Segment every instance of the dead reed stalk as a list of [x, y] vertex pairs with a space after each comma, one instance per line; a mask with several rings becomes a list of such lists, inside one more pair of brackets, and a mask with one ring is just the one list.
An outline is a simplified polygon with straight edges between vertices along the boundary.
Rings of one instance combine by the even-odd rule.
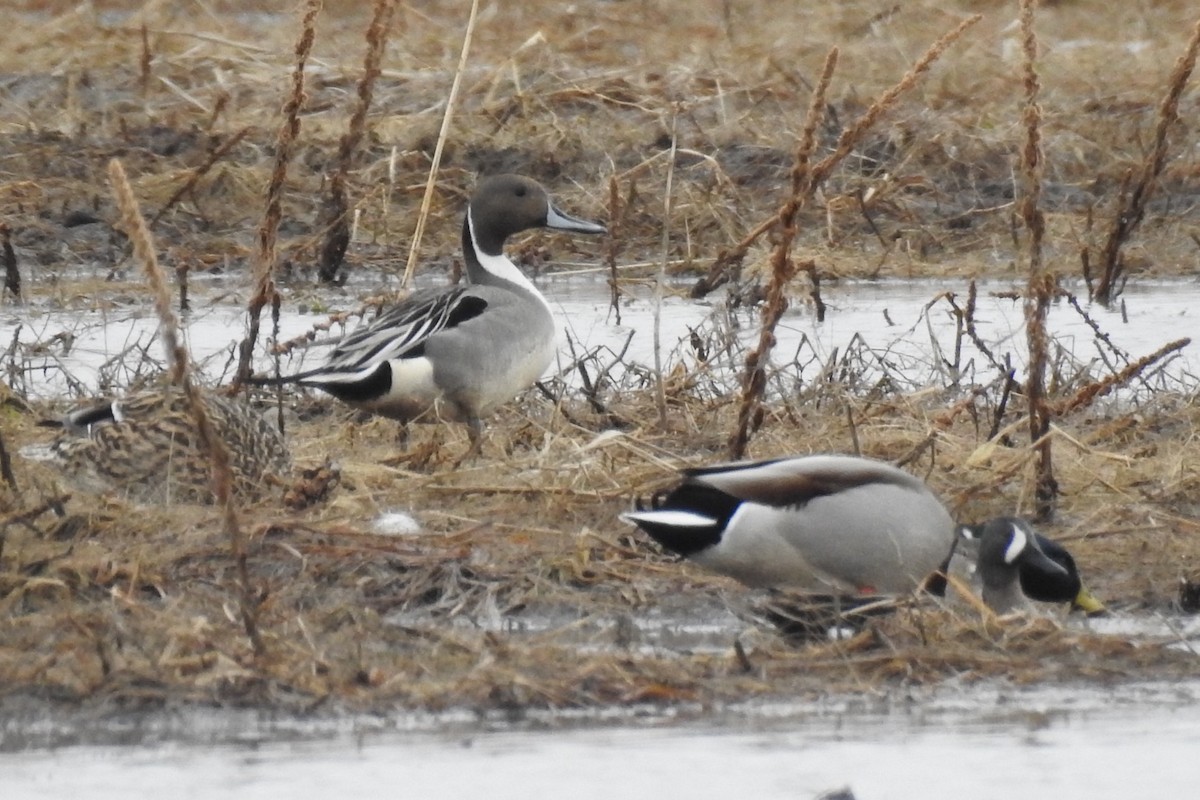
[[0, 222], [0, 247], [4, 268], [4, 291], [12, 296], [18, 304], [21, 300], [21, 277], [14, 249], [11, 242], [11, 230], [6, 223]]
[[773, 228], [778, 219], [773, 216], [764, 220], [730, 249], [721, 249], [705, 275], [696, 282], [690, 291], [690, 296], [694, 299], [700, 299], [736, 277], [751, 246], [765, 233]]
[[140, 75], [140, 89], [143, 97], [149, 96], [149, 88], [152, 75], [151, 69], [153, 56], [149, 41], [147, 24], [143, 21], [140, 27], [141, 45], [141, 52], [139, 61]]
[[208, 453], [211, 464], [213, 492], [222, 511], [224, 524], [239, 577], [239, 605], [244, 629], [256, 655], [262, 655], [265, 649], [258, 629], [256, 605], [253, 600], [246, 560], [245, 537], [239, 524], [233, 502], [231, 459], [227, 445], [214, 430], [202, 395], [191, 378], [189, 356], [179, 332], [179, 321], [171, 305], [171, 298], [164, 271], [158, 261], [154, 243], [120, 161], [114, 158], [109, 164], [109, 175], [125, 232], [132, 242], [135, 256], [143, 266], [160, 323], [160, 331], [166, 351], [171, 381], [182, 389], [195, 424], [201, 448]]
[[617, 265], [617, 258], [619, 247], [619, 234], [621, 201], [618, 180], [613, 174], [609, 179], [608, 217], [609, 221], [609, 234], [607, 238], [605, 256], [609, 269], [610, 307], [614, 315], [614, 321], [617, 326], [621, 326], [620, 288]]
[[[277, 295], [274, 279], [278, 230], [282, 216], [282, 201], [283, 189], [300, 126], [299, 113], [305, 102], [304, 81], [305, 68], [315, 37], [315, 21], [322, 8], [322, 0], [308, 0], [295, 50], [296, 60], [292, 75], [291, 91], [283, 108], [283, 120], [277, 136], [274, 167], [267, 189], [263, 218], [258, 230], [258, 248], [255, 266], [255, 291], [248, 304], [248, 333], [239, 348], [239, 360], [233, 387], [238, 388], [250, 375], [253, 351], [259, 332], [261, 311], [270, 301], [275, 307]], [[277, 315], [274, 323], [278, 327]]]
[[1022, 219], [1029, 232], [1029, 272], [1024, 304], [1029, 362], [1026, 380], [1026, 394], [1028, 398], [1031, 441], [1037, 443], [1037, 473], [1035, 493], [1035, 514], [1040, 521], [1048, 521], [1054, 516], [1057, 485], [1053, 470], [1050, 430], [1052, 410], [1046, 398], [1045, 375], [1048, 359], [1049, 339], [1046, 324], [1050, 303], [1055, 294], [1055, 280], [1045, 269], [1042, 256], [1045, 222], [1040, 206], [1043, 166], [1040, 131], [1041, 111], [1037, 101], [1040, 93], [1040, 80], [1036, 69], [1037, 47], [1034, 19], [1037, 0], [1021, 0], [1020, 8], [1023, 60], [1022, 64], [1025, 104], [1022, 117], [1026, 136], [1021, 155], [1018, 178], [1020, 197], [1018, 205]]
[[[977, 14], [966, 19], [955, 28], [935, 41], [905, 74], [897, 84], [876, 99], [864, 114], [842, 132], [834, 151], [807, 172], [808, 191], [810, 195], [820, 186], [886, 112], [891, 109], [902, 94], [912, 88], [952, 43], [962, 36], [965, 31], [983, 18]], [[730, 249], [720, 251], [705, 275], [692, 286], [690, 297], [701, 298], [732, 279], [740, 267], [751, 246], [764, 234], [776, 228], [779, 218], [777, 214], [763, 221]]]
[[671, 119], [670, 142], [663, 204], [663, 217], [661, 237], [661, 262], [654, 295], [653, 336], [656, 400], [660, 428], [665, 429], [667, 422], [667, 408], [661, 349], [661, 315], [670, 251], [670, 234], [674, 177], [677, 149], [677, 123], [679, 108], [677, 104], [672, 108]]
[[[1128, 174], [1122, 185], [1110, 230], [1100, 257], [1101, 275], [1092, 295], [1093, 299], [1107, 306], [1121, 292], [1124, 267], [1121, 249], [1143, 220], [1147, 205], [1154, 192], [1156, 182], [1165, 165], [1169, 131], [1179, 120], [1179, 101], [1200, 53], [1200, 21], [1196, 22], [1184, 53], [1177, 61], [1168, 82], [1168, 89], [1159, 106], [1153, 148], [1147, 153], [1137, 180], [1129, 188], [1130, 178]], [[1086, 270], [1090, 258], [1084, 261]]]
[[340, 140], [327, 198], [322, 208], [319, 228], [325, 231], [318, 264], [318, 276], [322, 283], [333, 283], [339, 274], [351, 239], [346, 184], [355, 153], [362, 141], [373, 97], [374, 85], [379, 76], [394, 7], [394, 0], [375, 0], [372, 20], [366, 32], [367, 49], [363, 71], [357, 90], [357, 100], [346, 132]]
[[0, 432], [0, 476], [11, 489], [16, 490], [18, 487], [15, 476], [13, 472], [11, 459], [3, 437], [2, 432]]
[[420, 244], [429, 213], [441, 160], [456, 105], [462, 77], [465, 72], [479, 7], [479, 0], [473, 0], [464, 33], [460, 56], [450, 90], [446, 100], [446, 106], [434, 151], [420, 208], [411, 241], [405, 270], [401, 283], [402, 287], [408, 285], [415, 270]]
[[[729, 441], [729, 451], [732, 458], [743, 458], [753, 429], [760, 423], [762, 398], [766, 385], [766, 367], [774, 341], [774, 328], [788, 305], [782, 291], [798, 267], [790, 260], [790, 249], [796, 235], [795, 216], [833, 171], [887, 111], [891, 109], [902, 94], [912, 88], [949, 46], [983, 17], [975, 14], [935, 41], [894, 86], [879, 96], [859, 119], [842, 133], [834, 151], [815, 165], [810, 165], [815, 143], [815, 132], [824, 116], [825, 96], [837, 58], [836, 48], [830, 52], [812, 98], [791, 174], [791, 194], [769, 225], [760, 229], [778, 231], [778, 237], [771, 256], [772, 273], [762, 314], [758, 347], [748, 354], [742, 381], [742, 394], [737, 426]], [[815, 264], [804, 267], [815, 272]]]
[[190, 271], [187, 261], [181, 258], [178, 263], [175, 270], [177, 287], [179, 287], [179, 307], [180, 313], [184, 313], [190, 310], [189, 291], [188, 276]]
[[775, 342], [774, 329], [788, 305], [783, 290], [796, 272], [796, 267], [789, 254], [796, 234], [795, 219], [799, 210], [810, 199], [812, 188], [810, 163], [816, 140], [816, 131], [824, 117], [826, 104], [825, 99], [839, 55], [837, 48], [832, 48], [827, 55], [821, 75], [812, 95], [790, 175], [792, 190], [774, 219], [778, 236], [771, 258], [772, 271], [765, 302], [762, 310], [758, 346], [748, 353], [742, 378], [742, 392], [736, 428], [729, 441], [729, 454], [732, 459], [743, 459], [752, 431], [759, 426], [760, 406], [766, 387], [766, 365]]

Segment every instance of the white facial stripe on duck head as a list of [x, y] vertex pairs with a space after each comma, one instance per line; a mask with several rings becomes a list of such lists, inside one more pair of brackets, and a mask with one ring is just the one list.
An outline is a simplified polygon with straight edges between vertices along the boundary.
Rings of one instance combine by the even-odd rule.
[[[991, 520], [984, 524], [979, 550], [978, 565], [985, 584], [993, 586], [1011, 586], [1015, 590], [1018, 584], [1027, 596], [1041, 600], [1058, 600], [1060, 595], [1077, 590], [1076, 578], [1066, 566], [1043, 552], [1039, 542], [1039, 536], [1024, 522], [1016, 518], [1003, 517]], [[1032, 592], [1025, 587], [1034, 587]]]
[[1015, 522], [1010, 524], [1010, 535], [1009, 542], [1004, 551], [1003, 557], [1006, 564], [1010, 565], [1016, 562], [1021, 556], [1028, 545], [1029, 541], [1025, 531]]
[[977, 529], [980, 535], [976, 564], [985, 588], [995, 589], [1016, 587], [1018, 568], [1016, 561], [1020, 556], [1023, 546], [1014, 551], [1014, 527], [1012, 519], [998, 518], [987, 522]]

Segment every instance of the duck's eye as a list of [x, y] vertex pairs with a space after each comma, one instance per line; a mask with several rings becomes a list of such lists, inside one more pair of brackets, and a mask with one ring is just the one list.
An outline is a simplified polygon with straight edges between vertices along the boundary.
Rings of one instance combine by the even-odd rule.
[[527, 192], [526, 187], [522, 186], [518, 186], [515, 191], [516, 197], [522, 197], [526, 196]]

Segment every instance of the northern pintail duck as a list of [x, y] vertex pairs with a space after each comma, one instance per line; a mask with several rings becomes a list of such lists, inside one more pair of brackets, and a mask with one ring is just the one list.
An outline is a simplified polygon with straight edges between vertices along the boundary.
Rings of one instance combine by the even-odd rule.
[[650, 506], [623, 515], [667, 549], [750, 586], [792, 588], [814, 593], [899, 595], [913, 591], [948, 561], [955, 543], [955, 526], [948, 512], [923, 481], [892, 465], [865, 458], [842, 455], [816, 455], [753, 462], [731, 463], [685, 470], [677, 486], [654, 497]]
[[971, 582], [978, 588], [985, 603], [997, 613], [1006, 613], [1033, 608], [1031, 601], [1050, 603], [1068, 603], [1090, 615], [1101, 614], [1106, 608], [1084, 586], [1073, 557], [1065, 547], [1035, 531], [1029, 523], [1020, 517], [996, 517], [980, 525], [965, 525], [958, 529], [965, 546], [960, 547], [959, 555], [969, 560], [972, 550], [976, 550]]
[[526, 177], [502, 175], [483, 179], [470, 199], [461, 234], [469, 285], [421, 290], [382, 312], [371, 322], [341, 340], [321, 368], [278, 379], [255, 379], [255, 383], [291, 382], [316, 387], [355, 407], [407, 423], [432, 411], [434, 418], [468, 423], [473, 453], [479, 449], [483, 415], [535, 383], [553, 361], [556, 353], [556, 323], [547, 300], [502, 251], [507, 238], [515, 233], [537, 227], [587, 234], [605, 234], [605, 226], [570, 216], [555, 208], [543, 186]]
[[[63, 429], [51, 442], [22, 449], [21, 454], [28, 458], [52, 463], [68, 483], [83, 491], [99, 493], [119, 492], [136, 503], [157, 504], [172, 502], [212, 503], [211, 457], [202, 447], [188, 403], [180, 389], [138, 392], [121, 399], [93, 403], [70, 410], [62, 419], [42, 424]], [[205, 393], [203, 402], [214, 431], [225, 442], [230, 454], [234, 495], [242, 500], [258, 498], [269, 485], [268, 475], [284, 475], [290, 468], [290, 455], [281, 434], [265, 418], [241, 400]]]

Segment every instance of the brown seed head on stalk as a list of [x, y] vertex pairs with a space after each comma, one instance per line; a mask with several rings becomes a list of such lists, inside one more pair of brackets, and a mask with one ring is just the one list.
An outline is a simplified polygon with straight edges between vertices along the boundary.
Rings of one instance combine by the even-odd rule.
[[372, 20], [366, 33], [367, 49], [362, 76], [358, 84], [357, 99], [347, 130], [340, 141], [327, 197], [321, 211], [321, 223], [318, 227], [326, 230], [319, 257], [318, 276], [323, 283], [334, 283], [340, 271], [350, 242], [349, 204], [346, 185], [356, 151], [362, 141], [373, 96], [374, 85], [381, 72], [381, 66], [394, 6], [394, 0], [376, 0]]
[[911, 89], [953, 42], [961, 37], [963, 33], [982, 19], [982, 15], [977, 14], [963, 20], [960, 24], [933, 43], [905, 74], [898, 83], [878, 97], [861, 117], [841, 134], [835, 150], [812, 168], [811, 186], [813, 191], [827, 179], [837, 165], [850, 154], [866, 134], [896, 103], [902, 94]]
[[775, 342], [774, 329], [788, 306], [784, 289], [798, 269], [789, 255], [795, 236], [795, 218], [798, 211], [810, 199], [813, 188], [809, 166], [816, 139], [815, 133], [824, 117], [825, 99], [838, 59], [838, 48], [832, 48], [828, 53], [820, 78], [811, 98], [805, 124], [798, 143], [791, 172], [791, 191], [773, 220], [779, 234], [771, 258], [772, 272], [761, 317], [758, 347], [748, 354], [743, 372], [741, 401], [736, 427], [729, 441], [730, 458], [737, 459], [743, 458], [753, 431], [761, 422], [759, 408], [766, 389], [766, 367]]
[[1101, 274], [1092, 298], [1107, 306], [1119, 293], [1124, 266], [1121, 249], [1141, 223], [1158, 178], [1165, 166], [1169, 131], [1179, 120], [1179, 101], [1200, 53], [1200, 21], [1197, 21], [1184, 52], [1177, 61], [1168, 82], [1168, 89], [1159, 106], [1153, 146], [1146, 155], [1136, 181], [1128, 175], [1122, 185], [1111, 227], [1100, 257]]
[[[765, 371], [774, 341], [774, 329], [787, 306], [783, 291], [798, 269], [789, 255], [796, 234], [795, 218], [841, 161], [851, 153], [865, 135], [887, 111], [891, 109], [902, 94], [912, 88], [949, 46], [983, 17], [975, 14], [935, 41], [895, 85], [878, 97], [861, 117], [841, 134], [835, 151], [815, 165], [809, 165], [815, 144], [815, 133], [824, 117], [825, 97], [838, 57], [836, 47], [828, 53], [819, 83], [814, 90], [791, 170], [790, 193], [774, 217], [754, 230], [757, 235], [772, 229], [779, 233], [771, 257], [772, 273], [762, 314], [758, 347], [747, 359], [743, 375], [741, 401], [736, 428], [729, 440], [730, 458], [743, 458], [756, 420], [762, 419], [759, 407], [766, 387]], [[742, 255], [730, 254], [726, 263], [739, 263]], [[743, 244], [748, 248], [751, 240], [747, 237]]]
[[154, 243], [120, 161], [113, 159], [109, 165], [109, 175], [125, 232], [132, 242], [135, 256], [142, 265], [151, 291], [168, 360], [171, 382], [182, 388], [195, 424], [199, 441], [211, 460], [214, 495], [223, 512], [224, 522], [239, 575], [239, 597], [243, 626], [256, 654], [264, 653], [264, 646], [258, 630], [256, 607], [252, 598], [246, 562], [245, 539], [238, 522], [233, 502], [233, 479], [228, 445], [214, 431], [202, 395], [191, 379], [188, 353], [179, 334], [179, 322], [173, 308], [165, 274], [157, 259]]
[[1026, 392], [1029, 402], [1030, 437], [1038, 452], [1036, 491], [1036, 513], [1039, 520], [1050, 520], [1054, 513], [1057, 482], [1053, 472], [1052, 437], [1048, 437], [1052, 411], [1046, 396], [1045, 377], [1049, 346], [1047, 320], [1050, 303], [1056, 288], [1055, 278], [1044, 269], [1042, 250], [1045, 224], [1040, 205], [1043, 164], [1041, 149], [1041, 112], [1037, 102], [1040, 91], [1040, 81], [1036, 70], [1037, 42], [1033, 24], [1036, 0], [1021, 0], [1022, 63], [1025, 105], [1022, 117], [1026, 135], [1021, 157], [1019, 176], [1021, 194], [1019, 207], [1023, 222], [1029, 231], [1028, 255], [1029, 271], [1024, 307], [1029, 358]]
[[283, 119], [277, 135], [274, 167], [267, 187], [263, 217], [258, 230], [258, 248], [255, 263], [255, 291], [248, 304], [249, 322], [247, 336], [240, 344], [238, 365], [234, 380], [235, 389], [243, 383], [250, 375], [253, 350], [258, 337], [262, 309], [273, 300], [276, 293], [274, 279], [277, 237], [282, 215], [282, 198], [284, 185], [300, 127], [299, 114], [305, 103], [304, 81], [305, 67], [315, 39], [315, 21], [322, 7], [322, 0], [309, 0], [301, 24], [301, 32], [295, 48], [296, 61], [292, 74], [291, 91], [283, 109]]

